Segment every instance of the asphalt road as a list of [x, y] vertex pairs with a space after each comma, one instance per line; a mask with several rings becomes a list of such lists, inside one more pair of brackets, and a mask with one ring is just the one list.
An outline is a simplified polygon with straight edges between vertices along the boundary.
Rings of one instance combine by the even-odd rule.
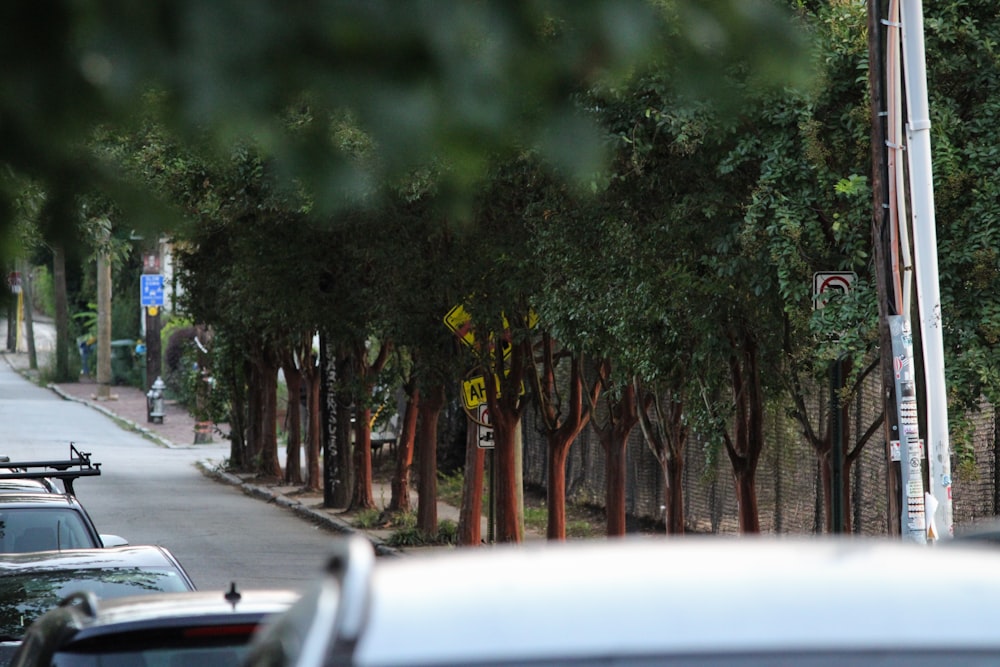
[[184, 565], [200, 589], [222, 589], [235, 580], [241, 588], [290, 588], [301, 591], [317, 576], [333, 535], [278, 507], [249, 498], [237, 489], [208, 479], [196, 466], [197, 461], [220, 462], [228, 455], [228, 443], [169, 448], [120, 427], [112, 419], [80, 403], [63, 400], [50, 390], [34, 385], [0, 361], [0, 453], [17, 460], [67, 459], [71, 441], [101, 464], [102, 476], [77, 480], [76, 491], [102, 533], [122, 535], [133, 544], [160, 544], [170, 549]]

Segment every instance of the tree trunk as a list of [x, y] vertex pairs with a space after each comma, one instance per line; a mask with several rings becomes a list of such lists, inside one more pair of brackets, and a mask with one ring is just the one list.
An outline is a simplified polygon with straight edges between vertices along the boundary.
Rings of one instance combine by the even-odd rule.
[[572, 442], [559, 438], [559, 442], [552, 442], [558, 437], [553, 433], [549, 439], [548, 449], [547, 492], [547, 539], [557, 541], [564, 541], [566, 537], [566, 464]]
[[334, 507], [349, 507], [354, 486], [354, 477], [353, 452], [354, 448], [351, 422], [352, 412], [349, 405], [344, 405], [337, 401], [335, 429], [336, 437], [334, 495]]
[[408, 393], [408, 399], [402, 421], [401, 431], [396, 453], [396, 467], [391, 483], [391, 495], [389, 511], [396, 512], [405, 512], [410, 510], [409, 485], [414, 453], [417, 421], [420, 399], [420, 393], [418, 388], [413, 386]]
[[622, 389], [621, 397], [616, 400], [608, 399], [608, 423], [602, 427], [594, 426], [605, 454], [606, 481], [605, 488], [606, 492], [605, 503], [606, 504], [607, 536], [622, 536], [626, 533], [625, 480], [625, 452], [629, 435], [639, 419], [635, 385], [631, 382]]
[[356, 510], [374, 509], [376, 507], [373, 496], [373, 476], [371, 446], [371, 423], [372, 413], [370, 408], [356, 409], [354, 428], [355, 437], [354, 442], [354, 455], [355, 483], [351, 501], [350, 508]]
[[255, 350], [251, 351], [251, 380], [249, 388], [250, 403], [249, 452], [250, 458], [249, 463], [253, 472], [264, 477], [282, 479], [282, 473], [277, 450], [277, 380], [278, 364], [270, 352], [258, 343]]
[[248, 364], [247, 403], [248, 405], [247, 412], [246, 445], [244, 463], [244, 470], [252, 471], [260, 457], [261, 447], [263, 440], [263, 416], [264, 412], [261, 373], [257, 362], [252, 358]]
[[69, 362], [70, 336], [67, 286], [66, 279], [66, 259], [64, 247], [60, 244], [53, 247], [53, 268], [55, 321], [56, 335], [55, 376], [55, 382], [68, 382], [76, 379], [71, 376]]
[[612, 436], [611, 440], [605, 443], [606, 497], [606, 511], [607, 533], [608, 537], [624, 536], [626, 532], [626, 505], [625, 501], [626, 487], [625, 448], [627, 441]]
[[229, 420], [231, 444], [230, 449], [230, 467], [235, 470], [246, 470], [248, 458], [247, 451], [248, 421], [249, 408], [248, 401], [247, 383], [243, 378], [248, 378], [250, 374], [246, 369], [250, 364], [243, 361], [243, 372], [236, 370], [236, 364], [230, 365], [233, 369], [227, 381], [230, 393], [230, 407]]
[[482, 496], [484, 476], [484, 468], [485, 450], [479, 446], [478, 437], [478, 425], [470, 421], [467, 425], [466, 452], [465, 461], [462, 498], [462, 503], [458, 528], [458, 542], [460, 546], [478, 546], [482, 544], [481, 526], [482, 522]]
[[97, 297], [98, 305], [97, 340], [98, 350], [96, 382], [97, 380], [97, 392], [96, 399], [101, 400], [109, 400], [111, 396], [112, 370], [111, 357], [112, 352], [111, 343], [111, 295], [112, 285], [111, 262], [106, 251], [100, 250], [97, 257]]
[[29, 368], [32, 370], [38, 370], [37, 353], [34, 338], [34, 327], [33, 318], [34, 314], [32, 269], [28, 262], [23, 262], [21, 267], [23, 304], [26, 335], [27, 350], [29, 358]]
[[566, 463], [571, 445], [588, 422], [591, 416], [590, 406], [596, 402], [601, 388], [601, 381], [596, 381], [590, 391], [589, 400], [584, 405], [584, 381], [582, 369], [583, 359], [578, 356], [569, 356], [570, 374], [568, 383], [569, 401], [563, 413], [556, 377], [557, 357], [555, 353], [555, 342], [546, 333], [542, 338], [541, 352], [542, 370], [540, 376], [536, 376], [536, 391], [539, 410], [546, 430], [548, 463], [547, 478], [547, 539], [560, 541], [566, 538]]
[[667, 534], [676, 535], [685, 534], [685, 522], [683, 498], [683, 457], [669, 456], [662, 466], [664, 471], [665, 487], [665, 526]]
[[445, 387], [439, 384], [429, 388], [421, 396], [419, 403], [419, 415], [416, 442], [418, 465], [418, 495], [417, 528], [428, 535], [436, 535], [438, 531], [437, 506], [437, 438], [439, 417], [445, 403]]
[[734, 476], [738, 509], [738, 521], [740, 534], [760, 534], [759, 511], [755, 480], [755, 469], [747, 467], [742, 467], [734, 470]]
[[277, 363], [269, 358], [264, 360], [261, 370], [261, 435], [260, 456], [256, 470], [258, 474], [268, 478], [282, 478], [282, 471], [278, 455], [277, 440]]
[[358, 392], [355, 404], [355, 426], [354, 461], [355, 475], [350, 507], [354, 509], [371, 509], [375, 507], [372, 490], [373, 480], [371, 442], [371, 426], [372, 414], [371, 405], [372, 393], [379, 375], [387, 362], [392, 349], [392, 342], [382, 342], [376, 359], [369, 364], [368, 358], [369, 350], [365, 340], [355, 343], [353, 356], [354, 376]]
[[764, 410], [763, 392], [761, 388], [757, 345], [751, 333], [744, 328], [729, 333], [732, 352], [729, 359], [731, 388], [734, 405], [733, 436], [723, 433], [726, 447], [733, 469], [738, 505], [740, 533], [760, 533], [759, 510], [756, 493], [755, 478], [757, 467], [764, 442], [763, 418]]
[[520, 459], [520, 423], [524, 404], [521, 393], [526, 364], [530, 359], [530, 343], [526, 340], [512, 345], [510, 349], [510, 364], [508, 369], [500, 346], [496, 346], [493, 352], [494, 367], [490, 369], [492, 377], [500, 378], [501, 392], [497, 391], [497, 383], [488, 379], [485, 383], [487, 402], [494, 435], [494, 449], [493, 453], [496, 513], [496, 541], [502, 543], [520, 543], [523, 539], [523, 502]]
[[285, 474], [284, 479], [286, 483], [297, 485], [302, 483], [301, 466], [301, 417], [300, 400], [303, 384], [301, 372], [296, 365], [292, 354], [286, 352], [282, 357], [282, 368], [287, 389], [288, 401], [286, 416], [286, 432], [287, 436]]
[[[684, 534], [685, 528], [682, 484], [683, 480], [684, 453], [690, 428], [684, 423], [684, 403], [679, 389], [671, 391], [663, 406], [655, 392], [649, 391], [643, 392], [638, 380], [634, 383], [637, 390], [642, 396], [638, 413], [639, 421], [645, 442], [659, 462], [664, 481], [664, 513], [665, 529], [667, 534]], [[649, 416], [649, 408], [655, 408], [657, 416], [655, 423]]]
[[322, 476], [320, 462], [320, 453], [322, 441], [322, 412], [321, 401], [320, 376], [317, 368], [314, 363], [305, 374], [305, 382], [308, 405], [308, 422], [306, 446], [306, 489], [311, 490], [320, 490], [322, 483]]

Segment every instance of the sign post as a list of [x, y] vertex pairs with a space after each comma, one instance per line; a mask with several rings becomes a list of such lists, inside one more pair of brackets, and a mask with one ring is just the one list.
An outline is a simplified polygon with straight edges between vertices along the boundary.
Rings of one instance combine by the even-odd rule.
[[[830, 531], [836, 534], [843, 533], [845, 524], [845, 509], [846, 500], [844, 496], [843, 481], [844, 461], [847, 450], [844, 408], [841, 404], [840, 395], [845, 379], [844, 374], [850, 366], [850, 357], [842, 354], [830, 365], [830, 427], [831, 439], [830, 462], [831, 486]], [[833, 294], [847, 294], [858, 277], [855, 272], [834, 271], [832, 272], [816, 272], [813, 276], [813, 301], [815, 310], [824, 309]]]
[[142, 274], [140, 278], [141, 282], [141, 296], [140, 303], [144, 310], [146, 371], [146, 380], [144, 389], [148, 391], [155, 379], [162, 376], [161, 363], [161, 322], [159, 314], [164, 302], [164, 278], [162, 274]]
[[486, 540], [488, 544], [493, 544], [495, 540], [495, 472], [495, 451], [492, 427], [490, 417], [489, 408], [485, 405], [479, 405], [477, 425], [477, 442], [479, 448], [488, 450], [489, 467], [488, 488], [488, 497], [487, 501], [488, 509], [487, 532]]

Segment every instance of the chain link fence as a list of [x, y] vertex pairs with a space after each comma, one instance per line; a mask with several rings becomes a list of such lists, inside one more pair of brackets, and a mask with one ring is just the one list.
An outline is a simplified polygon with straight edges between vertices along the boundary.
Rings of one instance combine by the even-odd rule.
[[[757, 488], [762, 532], [799, 534], [823, 532], [826, 528], [821, 467], [816, 451], [801, 434], [801, 427], [780, 410], [770, 410], [766, 420], [766, 442], [757, 472]], [[686, 530], [697, 533], [736, 533], [738, 524], [733, 478], [727, 453], [713, 450], [694, 434], [686, 446], [683, 476]], [[980, 412], [970, 416], [974, 426], [975, 465], [953, 466], [953, 510], [955, 526], [998, 513], [1000, 492], [997, 476], [997, 460], [1000, 453], [996, 410], [987, 404]], [[863, 448], [850, 470], [850, 515], [853, 532], [869, 535], [886, 535], [889, 531], [887, 446], [882, 428]], [[644, 442], [639, 427], [634, 428], [626, 450], [626, 509], [631, 527], [650, 521], [663, 523], [664, 482], [659, 463]], [[604, 454], [593, 428], [587, 427], [572, 446], [567, 464], [567, 502], [604, 507]], [[524, 418], [524, 483], [543, 489], [546, 482], [546, 441], [537, 428], [534, 415], [529, 411]], [[880, 382], [876, 378], [865, 384], [852, 405], [850, 446], [852, 450], [881, 410]], [[818, 389], [810, 409], [815, 423], [823, 409], [829, 392]]]

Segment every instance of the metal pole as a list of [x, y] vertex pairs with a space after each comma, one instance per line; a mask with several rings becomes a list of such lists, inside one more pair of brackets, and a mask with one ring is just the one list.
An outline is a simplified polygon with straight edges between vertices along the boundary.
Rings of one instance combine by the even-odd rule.
[[908, 318], [901, 316], [889, 316], [888, 321], [892, 338], [892, 351], [894, 364], [896, 407], [900, 427], [892, 458], [900, 463], [902, 501], [899, 516], [901, 536], [904, 540], [926, 544], [926, 534], [925, 495], [921, 463], [923, 456], [919, 435], [918, 404], [916, 398], [915, 379], [911, 332]]
[[831, 473], [831, 533], [839, 534], [844, 532], [843, 462], [843, 458], [845, 449], [843, 439], [845, 430], [840, 398], [840, 392], [843, 386], [843, 356], [832, 362], [830, 370], [831, 406], [831, 416], [832, 420], [830, 457]]
[[489, 488], [488, 511], [487, 538], [487, 543], [492, 545], [495, 541], [495, 535], [496, 493], [496, 481], [495, 470], [496, 462], [495, 447], [489, 449]]
[[924, 373], [927, 398], [927, 442], [930, 488], [936, 509], [928, 508], [927, 537], [932, 540], [953, 536], [953, 522], [947, 400], [944, 366], [942, 314], [941, 310], [931, 154], [929, 110], [925, 61], [923, 13], [921, 0], [902, 0], [902, 31], [908, 117], [907, 132], [914, 249], [921, 337], [924, 360]]

